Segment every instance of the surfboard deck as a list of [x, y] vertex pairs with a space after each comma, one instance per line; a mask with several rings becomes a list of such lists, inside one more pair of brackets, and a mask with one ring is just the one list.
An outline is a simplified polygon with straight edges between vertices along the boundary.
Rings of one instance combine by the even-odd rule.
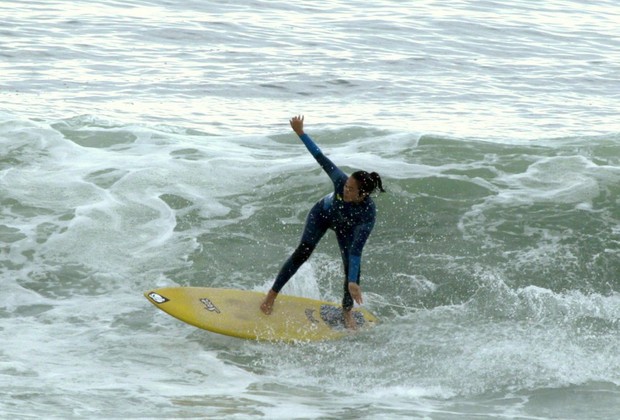
[[[151, 290], [144, 293], [145, 297], [158, 308], [172, 316], [193, 326], [217, 333], [240, 338], [265, 341], [282, 341], [286, 342], [327, 340], [342, 338], [352, 331], [345, 328], [340, 304], [306, 298], [279, 294], [271, 315], [266, 315], [260, 311], [260, 305], [266, 293], [245, 290], [201, 287], [170, 287]], [[353, 314], [359, 329], [366, 329], [378, 323], [378, 319], [365, 308], [353, 308]]]

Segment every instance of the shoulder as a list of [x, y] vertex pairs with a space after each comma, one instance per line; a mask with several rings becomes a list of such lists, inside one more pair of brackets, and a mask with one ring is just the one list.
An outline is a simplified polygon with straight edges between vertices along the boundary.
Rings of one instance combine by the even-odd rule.
[[374, 224], [376, 217], [376, 207], [370, 196], [363, 202], [352, 206], [352, 210], [357, 216], [359, 225], [367, 225], [371, 226]]
[[376, 212], [376, 205], [374, 201], [371, 197], [367, 197], [365, 201], [365, 206], [371, 211]]
[[377, 210], [376, 209], [376, 205], [374, 201], [373, 201], [371, 197], [368, 197], [365, 204], [366, 208], [366, 212], [367, 216], [373, 220], [375, 219]]

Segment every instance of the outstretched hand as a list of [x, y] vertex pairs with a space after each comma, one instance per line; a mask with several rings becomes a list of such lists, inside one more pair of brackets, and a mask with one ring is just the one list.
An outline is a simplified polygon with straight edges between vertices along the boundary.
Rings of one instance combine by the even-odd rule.
[[303, 126], [304, 124], [304, 116], [300, 115], [299, 116], [295, 116], [290, 120], [290, 124], [295, 133], [300, 136], [304, 134]]

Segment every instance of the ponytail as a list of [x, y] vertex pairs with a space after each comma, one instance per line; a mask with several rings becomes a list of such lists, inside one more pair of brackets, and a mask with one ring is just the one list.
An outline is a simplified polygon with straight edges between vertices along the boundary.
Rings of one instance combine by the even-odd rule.
[[360, 195], [371, 195], [377, 188], [381, 192], [385, 192], [380, 175], [376, 172], [369, 173], [365, 171], [357, 171], [352, 174], [352, 177], [358, 182], [358, 186]]

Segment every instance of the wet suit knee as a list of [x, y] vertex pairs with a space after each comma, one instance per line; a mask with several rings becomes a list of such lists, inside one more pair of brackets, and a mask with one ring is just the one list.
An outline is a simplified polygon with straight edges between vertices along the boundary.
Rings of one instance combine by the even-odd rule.
[[[342, 306], [344, 311], [350, 311], [354, 306], [354, 301], [349, 291], [349, 268], [348, 259], [344, 258], [344, 269], [345, 273], [344, 288], [344, 294], [342, 302]], [[357, 285], [360, 281], [360, 274], [358, 270], [357, 277]]]
[[344, 294], [342, 302], [342, 306], [343, 310], [348, 311], [352, 309], [354, 305], [354, 301], [349, 291], [349, 282], [347, 278], [345, 278], [344, 285]]
[[291, 259], [294, 265], [298, 267], [307, 261], [311, 255], [314, 249], [313, 245], [303, 242], [299, 244], [299, 245], [293, 253]]
[[282, 288], [297, 271], [303, 263], [307, 261], [314, 250], [315, 246], [309, 243], [302, 242], [284, 264], [279, 273], [273, 285], [272, 290], [279, 293]]

